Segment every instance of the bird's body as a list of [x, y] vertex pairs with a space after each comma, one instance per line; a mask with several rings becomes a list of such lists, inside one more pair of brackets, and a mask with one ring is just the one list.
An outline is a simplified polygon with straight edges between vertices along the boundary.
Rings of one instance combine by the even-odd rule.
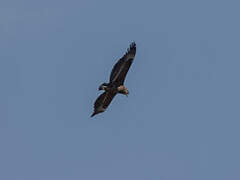
[[109, 83], [103, 83], [99, 88], [99, 90], [104, 90], [104, 94], [103, 92], [97, 99], [94, 104], [94, 111], [92, 115], [90, 116], [92, 117], [97, 114], [105, 111], [112, 100], [115, 96], [117, 93], [127, 95], [129, 94], [128, 90], [124, 85], [124, 81], [126, 77], [128, 71], [134, 59], [136, 52], [136, 44], [133, 42], [127, 52], [114, 66], [111, 73]]

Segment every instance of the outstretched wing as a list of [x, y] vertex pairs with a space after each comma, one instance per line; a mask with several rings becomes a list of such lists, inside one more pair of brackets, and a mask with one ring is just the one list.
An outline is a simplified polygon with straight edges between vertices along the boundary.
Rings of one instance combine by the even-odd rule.
[[136, 46], [135, 42], [132, 42], [126, 53], [114, 66], [111, 73], [110, 78], [110, 83], [116, 83], [118, 85], [123, 85], [125, 79], [128, 71], [134, 59], [136, 52]]
[[90, 116], [92, 117], [97, 114], [100, 113], [104, 112], [107, 108], [111, 102], [114, 97], [115, 97], [116, 93], [114, 92], [105, 92], [101, 94], [96, 100], [94, 104], [94, 111], [92, 115]]

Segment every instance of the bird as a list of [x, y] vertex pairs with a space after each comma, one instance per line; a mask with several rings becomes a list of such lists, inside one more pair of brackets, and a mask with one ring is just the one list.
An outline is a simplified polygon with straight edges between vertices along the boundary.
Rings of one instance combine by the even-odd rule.
[[117, 94], [122, 94], [128, 96], [129, 92], [127, 88], [124, 86], [124, 82], [129, 69], [133, 61], [136, 54], [136, 43], [132, 42], [127, 50], [127, 51], [117, 62], [113, 67], [110, 76], [109, 82], [107, 84], [106, 82], [101, 84], [98, 89], [99, 91], [103, 90], [104, 92], [95, 100], [94, 105], [94, 110], [91, 116], [92, 117], [96, 115], [96, 114], [103, 113], [107, 108], [113, 99]]

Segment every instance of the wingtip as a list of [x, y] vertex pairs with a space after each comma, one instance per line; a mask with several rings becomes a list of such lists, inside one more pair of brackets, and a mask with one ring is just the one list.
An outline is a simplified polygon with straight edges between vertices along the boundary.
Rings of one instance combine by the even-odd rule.
[[95, 112], [94, 111], [90, 117], [92, 117], [96, 115], [98, 113]]
[[134, 40], [130, 45], [130, 48], [132, 48], [136, 47], [136, 44]]
[[127, 53], [131, 53], [135, 55], [136, 53], [136, 43], [134, 41], [129, 45], [131, 46], [127, 49]]

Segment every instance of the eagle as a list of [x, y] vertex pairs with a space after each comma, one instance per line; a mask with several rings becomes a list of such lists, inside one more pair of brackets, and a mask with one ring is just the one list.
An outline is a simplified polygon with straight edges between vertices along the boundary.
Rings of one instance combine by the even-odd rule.
[[91, 116], [92, 117], [96, 115], [105, 111], [113, 99], [117, 94], [122, 94], [128, 96], [129, 92], [127, 88], [124, 86], [124, 82], [128, 71], [130, 67], [133, 62], [136, 52], [136, 43], [132, 42], [123, 57], [122, 56], [114, 66], [111, 72], [110, 77], [109, 83], [103, 83], [99, 86], [98, 90], [104, 90], [104, 91], [96, 100], [94, 104], [94, 111]]

